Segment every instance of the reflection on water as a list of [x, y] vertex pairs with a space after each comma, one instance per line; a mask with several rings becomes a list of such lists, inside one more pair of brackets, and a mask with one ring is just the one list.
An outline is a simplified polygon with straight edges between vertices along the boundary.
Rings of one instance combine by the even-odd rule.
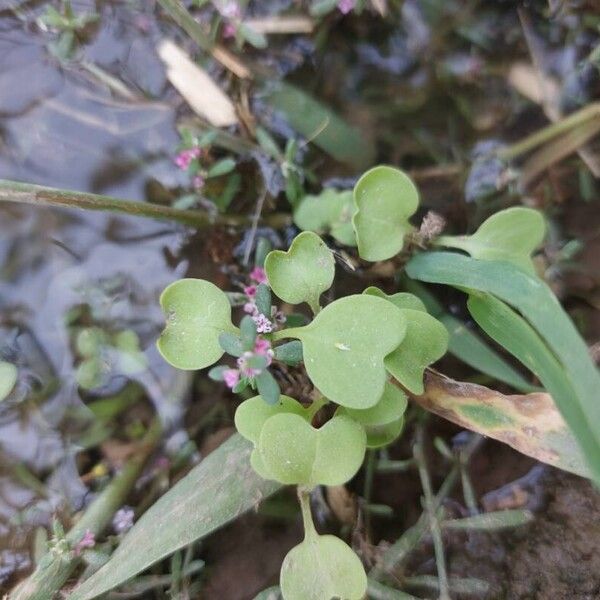
[[[73, 415], [86, 415], [75, 376], [79, 357], [73, 339], [80, 322], [136, 332], [149, 367], [130, 376], [141, 384], [163, 420], [176, 432], [183, 412], [181, 402], [189, 378], [175, 372], [158, 357], [153, 344], [163, 319], [156, 302], [161, 288], [184, 273], [188, 264], [177, 258], [188, 233], [177, 226], [96, 213], [51, 211], [0, 204], [0, 357], [19, 366], [19, 382], [9, 397], [0, 406], [0, 587], [17, 571], [29, 569], [34, 527], [47, 524], [61, 510], [78, 510], [90, 500], [90, 490], [78, 474], [77, 455], [82, 441], [79, 421]], [[162, 99], [166, 78], [153, 48], [160, 32], [155, 22], [133, 5], [97, 7], [94, 2], [73, 2], [75, 10], [96, 9], [102, 12], [99, 28], [81, 49], [77, 65], [61, 68], [45, 49], [46, 39], [32, 24], [43, 10], [43, 3], [0, 1], [0, 177], [142, 200], [150, 177], [172, 186], [181, 176], [170, 160], [178, 139], [174, 108]], [[80, 64], [86, 60], [118, 76], [133, 91], [129, 100], [114, 94]], [[117, 369], [99, 393], [114, 394], [128, 381]], [[21, 5], [19, 16], [5, 9]]]

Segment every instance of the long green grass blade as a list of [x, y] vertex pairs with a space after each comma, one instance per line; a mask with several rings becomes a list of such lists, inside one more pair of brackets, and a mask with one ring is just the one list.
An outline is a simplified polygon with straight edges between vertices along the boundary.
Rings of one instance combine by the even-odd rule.
[[249, 458], [252, 445], [236, 433], [205, 459], [151, 507], [125, 537], [106, 565], [75, 589], [68, 600], [91, 600], [122, 584], [153, 564], [180, 549], [206, 536], [253, 507], [281, 487], [277, 483], [265, 480], [256, 474], [250, 465]]
[[[412, 259], [407, 266], [407, 272], [413, 278], [434, 283], [438, 283], [490, 293], [517, 309], [547, 344], [565, 371], [564, 394], [571, 396], [569, 404], [577, 405], [577, 409], [568, 409], [565, 419], [584, 448], [595, 479], [600, 482], [600, 403], [597, 398], [600, 387], [600, 375], [590, 356], [586, 345], [573, 324], [550, 289], [544, 282], [508, 263], [489, 261], [481, 261], [458, 254], [445, 252], [422, 253]], [[573, 390], [574, 394], [568, 394], [568, 388]], [[567, 401], [555, 400], [565, 405]]]

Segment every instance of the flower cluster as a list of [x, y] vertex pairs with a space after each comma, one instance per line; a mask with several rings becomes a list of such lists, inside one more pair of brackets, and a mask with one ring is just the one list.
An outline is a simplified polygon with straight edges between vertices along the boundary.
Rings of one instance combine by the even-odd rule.
[[242, 14], [241, 9], [238, 3], [234, 1], [228, 1], [219, 8], [219, 11], [222, 17], [227, 20], [223, 28], [223, 37], [226, 39], [235, 37], [237, 29], [237, 23], [241, 18]]
[[96, 542], [95, 539], [95, 534], [91, 530], [87, 529], [80, 540], [73, 549], [75, 556], [80, 556], [85, 548], [93, 548]]
[[274, 354], [269, 341], [260, 337], [256, 339], [254, 349], [245, 353], [237, 359], [237, 369], [228, 369], [223, 372], [223, 380], [228, 387], [232, 389], [239, 383], [241, 379], [249, 379], [255, 377], [260, 374], [261, 370], [250, 366], [250, 359], [256, 356], [261, 356], [265, 358], [267, 367], [271, 364]]
[[176, 156], [174, 160], [176, 166], [183, 170], [187, 170], [192, 162], [193, 160], [197, 159], [201, 156], [202, 152], [201, 148], [197, 147], [188, 148], [181, 150]]
[[273, 330], [273, 322], [259, 311], [256, 302], [257, 285], [262, 284], [267, 284], [267, 279], [266, 274], [263, 268], [259, 267], [255, 267], [250, 274], [250, 278], [253, 283], [245, 287], [244, 290], [248, 300], [244, 305], [244, 311], [251, 316], [257, 327], [257, 333], [271, 333]]

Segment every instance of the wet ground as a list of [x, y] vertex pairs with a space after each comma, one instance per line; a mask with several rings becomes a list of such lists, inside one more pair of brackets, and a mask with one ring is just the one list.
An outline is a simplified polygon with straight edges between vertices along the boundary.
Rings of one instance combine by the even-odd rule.
[[[7, 590], [31, 569], [36, 538], [56, 515], [70, 515], [86, 505], [103, 476], [95, 467], [118, 468], [139, 424], [147, 422], [154, 409], [167, 426], [166, 456], [186, 455], [189, 466], [205, 453], [206, 433], [230, 427], [233, 402], [214, 389], [168, 367], [153, 347], [163, 322], [157, 299], [164, 286], [187, 272], [227, 282], [223, 271], [241, 237], [231, 229], [194, 233], [179, 225], [111, 214], [44, 209], [0, 203], [0, 358], [18, 364], [20, 375], [16, 390], [0, 407], [0, 591]], [[404, 2], [401, 8], [391, 1], [386, 19], [372, 10], [360, 15], [331, 15], [315, 36], [295, 35], [274, 40], [268, 50], [254, 52], [255, 59], [324, 101], [359, 128], [379, 160], [409, 169], [421, 189], [424, 205], [446, 215], [451, 229], [462, 229], [521, 194], [529, 204], [545, 208], [553, 223], [553, 235], [545, 256], [555, 287], [593, 345], [600, 333], [598, 254], [599, 227], [598, 184], [580, 157], [570, 158], [520, 192], [514, 179], [502, 194], [488, 195], [504, 174], [472, 169], [474, 144], [483, 140], [515, 141], [546, 123], [542, 109], [512, 86], [508, 74], [513, 63], [545, 61], [543, 69], [559, 86], [553, 100], [567, 112], [598, 98], [600, 77], [584, 61], [600, 42], [598, 13], [584, 3], [532, 2], [517, 13], [517, 2]], [[97, 12], [100, 18], [80, 33], [73, 59], [61, 63], [47, 48], [58, 36], [39, 24], [48, 2], [0, 0], [0, 178], [104, 194], [136, 201], [172, 202], [190, 183], [173, 162], [180, 139], [177, 126], [191, 111], [169, 84], [155, 47], [163, 36], [172, 37], [191, 52], [195, 47], [153, 2], [72, 2], [76, 13]], [[482, 578], [491, 585], [487, 598], [600, 599], [600, 501], [588, 483], [547, 469], [513, 505], [532, 505], [539, 518], [523, 532], [449, 540], [450, 574]], [[297, 526], [285, 520], [249, 515], [209, 541], [202, 557], [210, 562], [204, 598], [247, 599], [276, 580], [281, 557], [298, 538]], [[82, 328], [99, 327], [114, 335], [127, 330], [136, 333], [148, 367], [132, 373], [107, 358], [108, 377], [91, 392], [83, 390], [77, 373], [83, 359], [75, 341]], [[478, 498], [496, 503], [494, 491], [529, 473], [535, 464], [503, 446], [488, 442], [473, 464]], [[420, 489], [416, 478], [402, 475], [376, 482], [375, 499], [394, 508], [395, 526], [376, 525], [377, 539], [390, 542], [418, 517]], [[244, 183], [231, 208], [243, 214], [254, 210], [258, 180], [278, 191], [272, 162], [260, 154], [238, 162]], [[324, 180], [350, 186], [358, 171], [312, 149], [304, 159], [309, 189]], [[280, 140], [293, 133], [287, 123], [266, 110], [259, 89], [247, 92], [250, 114]], [[116, 399], [118, 415], [101, 430], [91, 430], [89, 407], [101, 398]], [[426, 544], [410, 564], [415, 573], [434, 573], [431, 548]], [[263, 16], [293, 2], [251, 3], [252, 16]], [[227, 73], [212, 64], [212, 73], [233, 96], [241, 90]], [[578, 240], [584, 248], [575, 261], [560, 252], [567, 240]], [[128, 405], [123, 394], [133, 383], [141, 401]], [[450, 376], [474, 376], [449, 361]], [[268, 200], [268, 208], [290, 209], [280, 198]], [[246, 126], [230, 131], [243, 140], [250, 136]], [[450, 439], [458, 431], [442, 424], [443, 435]], [[444, 466], [437, 466], [436, 483], [444, 476]], [[395, 449], [405, 459], [408, 446]]]

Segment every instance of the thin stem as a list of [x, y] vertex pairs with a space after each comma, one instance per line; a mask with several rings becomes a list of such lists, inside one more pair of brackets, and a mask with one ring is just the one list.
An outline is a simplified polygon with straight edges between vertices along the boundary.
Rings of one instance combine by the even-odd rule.
[[317, 537], [317, 534], [312, 517], [310, 505], [310, 490], [299, 486], [297, 491], [302, 515], [305, 534], [305, 540], [308, 540]]
[[429, 524], [433, 542], [439, 582], [440, 600], [449, 600], [450, 596], [448, 582], [441, 529], [438, 519], [428, 470], [424, 454], [424, 430], [422, 426], [417, 431], [417, 440], [413, 448], [414, 457], [417, 463], [424, 495], [425, 510], [428, 514]]
[[[157, 419], [145, 435], [139, 452], [127, 462], [121, 471], [89, 506], [82, 517], [65, 536], [70, 547], [74, 547], [88, 530], [97, 537], [108, 524], [116, 511], [123, 503], [139, 476], [144, 465], [161, 438], [161, 426]], [[75, 556], [73, 551], [50, 550], [45, 559], [40, 562], [33, 573], [25, 580], [8, 596], [9, 600], [45, 600], [55, 597], [80, 562], [80, 558]]]
[[545, 127], [520, 141], [510, 146], [501, 149], [497, 152], [497, 156], [503, 160], [511, 160], [530, 151], [553, 138], [569, 131], [575, 127], [593, 119], [600, 117], [600, 103], [593, 103], [571, 114], [563, 119]]
[[[367, 451], [363, 496], [368, 509], [370, 503], [372, 498], [373, 484], [377, 457], [376, 452], [371, 449]], [[370, 511], [367, 510], [365, 516], [365, 527], [368, 533], [370, 529]]]
[[214, 59], [218, 61], [237, 76], [241, 78], [252, 78], [255, 74], [239, 57], [235, 55], [229, 50], [215, 43], [205, 32], [203, 28], [193, 17], [185, 7], [179, 0], [158, 0], [163, 9], [168, 13], [175, 23], [185, 31], [196, 44], [205, 51], [211, 53]]
[[[166, 221], [174, 221], [197, 229], [201, 229], [216, 225], [221, 225], [237, 227], [246, 225], [251, 221], [244, 215], [220, 215], [213, 217], [204, 212], [193, 210], [182, 210], [167, 206], [157, 205], [149, 203], [124, 200], [102, 195], [54, 188], [6, 180], [0, 180], [0, 201], [29, 204], [39, 207], [47, 206], [112, 212]], [[264, 219], [265, 223], [272, 227], [277, 228], [290, 223], [289, 215], [273, 214]]]

